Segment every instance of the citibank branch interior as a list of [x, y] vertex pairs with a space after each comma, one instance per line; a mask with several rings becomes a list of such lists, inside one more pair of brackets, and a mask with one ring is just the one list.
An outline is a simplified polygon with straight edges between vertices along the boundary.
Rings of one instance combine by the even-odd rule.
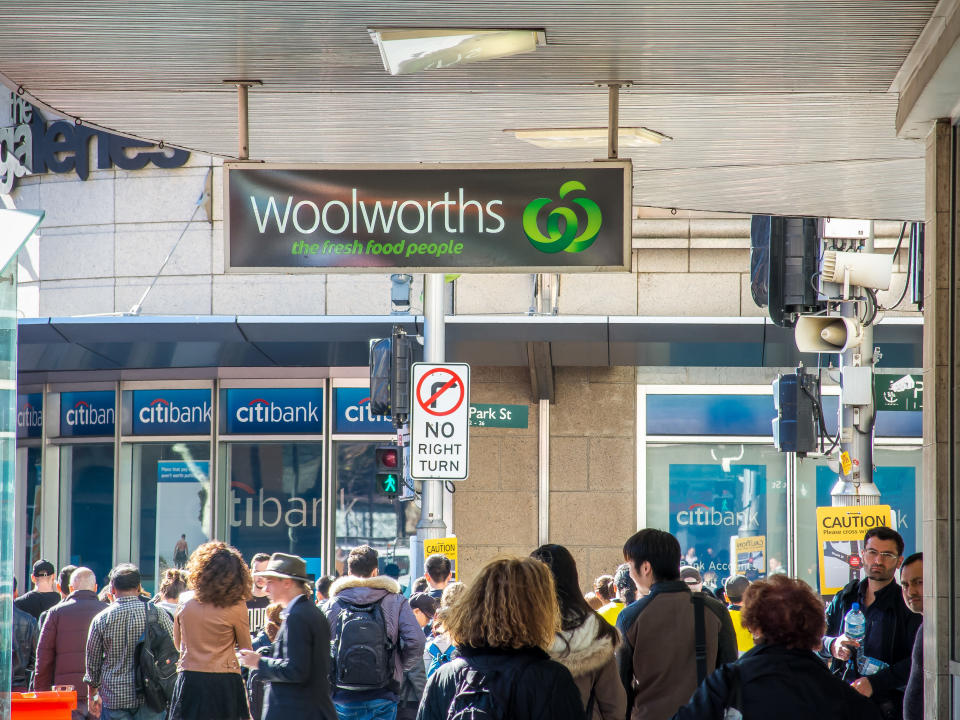
[[306, 557], [310, 573], [317, 575], [341, 568], [345, 550], [365, 542], [379, 549], [384, 562], [396, 562], [402, 575], [409, 575], [409, 541], [419, 519], [418, 505], [374, 493], [374, 448], [394, 433], [390, 419], [370, 414], [366, 379], [325, 378], [318, 379], [138, 381], [21, 387], [18, 397], [16, 536], [25, 541], [15, 560], [17, 577], [27, 583], [32, 562], [41, 557], [93, 568], [101, 586], [114, 563], [129, 560], [140, 566], [146, 588], [152, 591], [163, 569], [183, 564], [174, 547], [184, 537], [189, 551], [213, 537], [238, 546], [248, 560], [255, 552], [290, 552]]

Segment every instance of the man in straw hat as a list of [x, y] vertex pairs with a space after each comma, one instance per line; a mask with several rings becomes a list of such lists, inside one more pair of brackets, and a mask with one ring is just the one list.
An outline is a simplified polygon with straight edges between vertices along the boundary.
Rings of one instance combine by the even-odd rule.
[[330, 632], [325, 616], [311, 601], [312, 590], [303, 558], [293, 555], [273, 553], [265, 569], [253, 574], [265, 578], [267, 593], [273, 603], [283, 604], [282, 623], [269, 656], [263, 657], [251, 650], [240, 650], [237, 657], [244, 666], [258, 670], [266, 685], [262, 720], [336, 720], [337, 716], [330, 698], [329, 680]]

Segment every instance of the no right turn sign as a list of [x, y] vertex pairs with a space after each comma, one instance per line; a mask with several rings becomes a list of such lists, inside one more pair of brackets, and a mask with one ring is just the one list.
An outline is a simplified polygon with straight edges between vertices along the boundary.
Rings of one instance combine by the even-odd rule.
[[470, 410], [469, 395], [470, 365], [459, 363], [415, 363], [412, 367], [411, 385], [413, 394], [410, 417], [410, 470], [412, 479], [464, 480], [468, 475], [469, 415]]

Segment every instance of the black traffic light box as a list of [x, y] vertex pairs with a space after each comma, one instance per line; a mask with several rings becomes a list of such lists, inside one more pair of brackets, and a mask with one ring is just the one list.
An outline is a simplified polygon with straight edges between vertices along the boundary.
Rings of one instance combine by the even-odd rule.
[[404, 483], [403, 454], [403, 448], [396, 445], [387, 445], [375, 447], [375, 464], [376, 468], [375, 485], [377, 493], [391, 497], [398, 495], [401, 491]]
[[774, 446], [781, 452], [795, 452], [802, 455], [816, 450], [818, 436], [817, 429], [819, 394], [817, 377], [804, 372], [800, 367], [795, 374], [781, 375], [773, 383], [773, 398], [777, 415], [772, 422]]
[[402, 328], [394, 327], [392, 337], [374, 341], [371, 345], [369, 367], [370, 372], [371, 412], [375, 415], [386, 415], [394, 417], [394, 426], [402, 425], [409, 413], [410, 393], [410, 377], [411, 365], [414, 359], [414, 341]]

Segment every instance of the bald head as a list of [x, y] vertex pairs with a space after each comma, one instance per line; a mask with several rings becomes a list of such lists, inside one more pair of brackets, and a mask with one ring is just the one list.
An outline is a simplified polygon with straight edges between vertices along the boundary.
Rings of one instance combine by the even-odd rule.
[[71, 592], [82, 590], [96, 591], [97, 587], [96, 579], [93, 571], [85, 567], [78, 567], [71, 575], [69, 583], [69, 587]]

